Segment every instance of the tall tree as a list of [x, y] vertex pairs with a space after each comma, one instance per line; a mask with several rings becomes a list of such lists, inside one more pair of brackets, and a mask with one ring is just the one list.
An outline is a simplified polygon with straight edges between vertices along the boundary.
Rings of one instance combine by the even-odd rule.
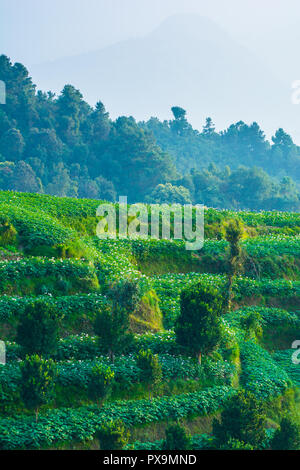
[[148, 388], [149, 398], [151, 401], [151, 395], [153, 391], [153, 388], [158, 386], [162, 379], [162, 367], [159, 361], [158, 355], [154, 355], [150, 349], [146, 351], [140, 350], [136, 357], [136, 362], [137, 366], [141, 371], [141, 381], [146, 384]]
[[222, 330], [220, 318], [223, 308], [223, 298], [218, 290], [210, 286], [204, 286], [200, 283], [182, 291], [180, 301], [180, 313], [176, 322], [175, 328], [176, 340], [178, 344], [197, 357], [201, 364], [202, 354], [212, 352], [221, 340], [222, 336]]
[[132, 336], [129, 332], [129, 316], [126, 310], [117, 305], [113, 305], [99, 312], [96, 318], [94, 326], [95, 333], [98, 339], [99, 345], [104, 354], [108, 354], [111, 361], [114, 362], [115, 354], [118, 353], [122, 353], [131, 342], [132, 340]]
[[51, 359], [47, 360], [41, 358], [37, 355], [27, 356], [20, 366], [21, 371], [20, 388], [21, 398], [25, 406], [29, 410], [35, 410], [36, 423], [37, 423], [40, 406], [48, 404], [55, 398], [55, 378], [57, 374], [56, 364]]
[[22, 347], [23, 351], [27, 354], [37, 354], [46, 357], [56, 352], [58, 341], [59, 326], [57, 314], [53, 307], [46, 302], [38, 300], [27, 305], [24, 312], [21, 317], [17, 330], [17, 341]]
[[234, 278], [238, 273], [241, 269], [242, 263], [242, 258], [243, 252], [240, 243], [245, 234], [243, 223], [238, 219], [232, 219], [224, 224], [225, 238], [229, 243], [229, 246], [227, 256], [227, 279], [228, 277], [226, 293], [227, 301], [227, 307], [229, 311], [232, 303], [233, 291], [233, 284]]
[[266, 418], [263, 405], [253, 394], [241, 390], [227, 402], [221, 414], [221, 420], [219, 421], [215, 419], [213, 423], [213, 434], [216, 440], [217, 447], [220, 447], [228, 443], [232, 438], [242, 443], [251, 445], [256, 449], [260, 449], [266, 437], [265, 426]]

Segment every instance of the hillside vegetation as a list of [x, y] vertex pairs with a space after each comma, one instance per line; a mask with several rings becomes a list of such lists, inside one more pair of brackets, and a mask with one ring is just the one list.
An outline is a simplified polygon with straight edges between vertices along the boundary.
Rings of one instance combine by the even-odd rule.
[[[6, 84], [6, 105], [0, 105], [0, 189], [84, 198], [115, 201], [117, 195], [127, 195], [130, 203], [147, 201], [154, 203], [202, 203], [208, 206], [231, 209], [299, 211], [300, 159], [300, 149], [282, 128], [277, 129], [270, 143], [258, 123], [235, 122], [223, 131], [217, 133], [211, 118], [207, 118], [201, 130], [194, 129], [188, 120], [186, 111], [175, 103], [172, 109], [173, 119], [162, 121], [154, 117], [145, 122], [138, 122], [132, 117], [121, 116], [112, 121], [101, 100], [93, 108], [84, 99], [80, 91], [70, 84], [65, 85], [58, 96], [51, 92], [37, 91], [28, 71], [23, 64], [11, 62], [7, 56], [0, 55], [0, 79]], [[74, 76], [78, 76], [78, 63]]]
[[[62, 198], [37, 194], [0, 191], [0, 338], [6, 342], [7, 365], [0, 365], [0, 449], [77, 448], [99, 448], [99, 437], [109, 419], [120, 420], [130, 432], [127, 448], [161, 449], [166, 428], [179, 420], [192, 434], [192, 448], [208, 448], [214, 445], [213, 418], [218, 418], [229, 400], [239, 396], [240, 389], [250, 392], [266, 407], [266, 439], [259, 445], [269, 448], [270, 440], [284, 413], [291, 412], [299, 418], [299, 366], [292, 364], [292, 344], [300, 330], [300, 218], [298, 213], [278, 212], [254, 212], [205, 209], [205, 242], [202, 251], [186, 252], [184, 242], [172, 240], [99, 240], [96, 235], [98, 200]], [[177, 341], [178, 318], [183, 308], [183, 290], [191, 295], [195, 291], [225, 293], [228, 276], [228, 245], [223, 231], [224, 223], [234, 218], [243, 224], [245, 236], [241, 243], [243, 269], [233, 277], [230, 310], [225, 310], [220, 318], [220, 339], [214, 350], [203, 352], [201, 362]], [[49, 374], [52, 366], [56, 368], [51, 400], [44, 400], [37, 409], [29, 406], [21, 382], [37, 359], [23, 365], [28, 346], [22, 335], [22, 322], [28, 315], [28, 307], [35, 304], [39, 307], [30, 314], [47, 316], [48, 309], [55, 312], [58, 328], [59, 342], [45, 356]], [[115, 308], [118, 328], [122, 321], [121, 303], [129, 316], [125, 334], [126, 344], [116, 339], [116, 343], [108, 346], [105, 327]], [[101, 388], [96, 379], [105, 370], [105, 383]], [[111, 393], [100, 395], [100, 391], [109, 384]], [[151, 369], [152, 376], [145, 374]]]

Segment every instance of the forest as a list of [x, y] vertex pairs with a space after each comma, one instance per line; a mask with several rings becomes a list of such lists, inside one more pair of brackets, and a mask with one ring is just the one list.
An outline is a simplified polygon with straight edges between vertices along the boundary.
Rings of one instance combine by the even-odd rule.
[[188, 111], [176, 105], [172, 107], [173, 119], [162, 121], [154, 116], [145, 122], [138, 122], [132, 117], [121, 116], [112, 121], [101, 100], [92, 108], [84, 99], [80, 91], [67, 83], [57, 97], [52, 91], [45, 92], [37, 90], [26, 67], [19, 63], [13, 63], [4, 54], [0, 58], [0, 79], [6, 84], [6, 104], [0, 106], [0, 189], [63, 196], [115, 201], [118, 195], [127, 195], [130, 202], [169, 203], [201, 203], [209, 207], [233, 209], [298, 211], [300, 206], [299, 194], [300, 182], [300, 148], [282, 128], [277, 130], [269, 143], [263, 131], [256, 122], [248, 124], [241, 121], [233, 124], [223, 131], [217, 132], [211, 119], [207, 118], [201, 130], [193, 129], [187, 118]]

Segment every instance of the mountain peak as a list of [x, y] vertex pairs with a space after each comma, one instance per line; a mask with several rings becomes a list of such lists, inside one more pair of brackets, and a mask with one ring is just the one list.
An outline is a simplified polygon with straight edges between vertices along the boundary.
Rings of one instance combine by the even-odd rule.
[[160, 37], [176, 36], [180, 35], [185, 36], [190, 36], [199, 39], [203, 39], [211, 41], [214, 41], [219, 38], [228, 38], [229, 36], [219, 25], [210, 19], [197, 14], [187, 13], [177, 14], [168, 17], [153, 31], [152, 35]]

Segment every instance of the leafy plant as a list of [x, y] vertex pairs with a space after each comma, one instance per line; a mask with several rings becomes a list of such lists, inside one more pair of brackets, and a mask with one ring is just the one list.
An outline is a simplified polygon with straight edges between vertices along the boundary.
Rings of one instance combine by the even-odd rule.
[[40, 407], [51, 402], [55, 397], [54, 379], [56, 375], [56, 369], [55, 364], [51, 359], [47, 360], [42, 359], [37, 354], [32, 356], [26, 356], [25, 360], [21, 363], [21, 375], [20, 388], [21, 398], [23, 401], [26, 408], [30, 410], [34, 410], [35, 412], [36, 422], [38, 419], [38, 415]]

